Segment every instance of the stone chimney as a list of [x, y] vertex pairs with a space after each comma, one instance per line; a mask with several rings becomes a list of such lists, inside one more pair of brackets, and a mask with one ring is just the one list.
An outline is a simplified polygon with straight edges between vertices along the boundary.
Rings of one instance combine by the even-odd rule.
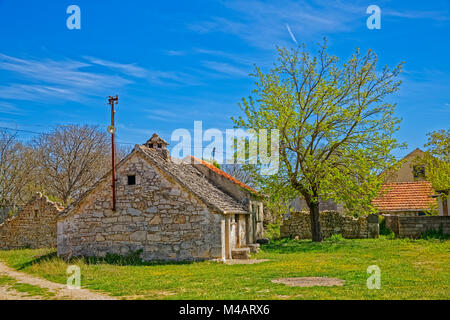
[[149, 148], [154, 149], [159, 152], [164, 159], [169, 159], [169, 151], [167, 148], [168, 143], [157, 134], [155, 132], [152, 136], [144, 145]]

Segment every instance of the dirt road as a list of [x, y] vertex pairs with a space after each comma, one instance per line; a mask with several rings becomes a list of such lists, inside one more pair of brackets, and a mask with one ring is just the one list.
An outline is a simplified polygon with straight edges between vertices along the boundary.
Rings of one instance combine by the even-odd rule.
[[8, 267], [4, 263], [0, 262], [0, 300], [41, 300], [45, 299], [70, 300], [115, 300], [115, 298], [110, 296], [85, 289], [68, 289], [66, 285], [56, 283], [20, 272]]

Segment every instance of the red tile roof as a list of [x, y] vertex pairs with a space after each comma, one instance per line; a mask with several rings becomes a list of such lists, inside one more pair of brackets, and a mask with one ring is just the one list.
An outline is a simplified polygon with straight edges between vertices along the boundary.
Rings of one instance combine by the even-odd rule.
[[434, 193], [430, 182], [424, 181], [419, 181], [417, 182], [409, 182], [389, 183], [382, 185], [381, 195], [372, 200], [372, 204], [380, 211], [406, 211], [423, 210], [428, 209], [433, 202], [437, 201], [430, 196]]
[[200, 163], [216, 173], [224, 177], [238, 185], [247, 190], [253, 193], [258, 193], [256, 190], [245, 184], [222, 170], [218, 168], [214, 165], [203, 160], [201, 160], [193, 156], [190, 156], [191, 160], [193, 160]]

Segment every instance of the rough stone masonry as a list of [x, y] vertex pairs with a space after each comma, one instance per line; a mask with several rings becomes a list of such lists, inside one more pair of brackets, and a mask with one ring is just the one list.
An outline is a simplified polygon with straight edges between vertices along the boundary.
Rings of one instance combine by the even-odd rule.
[[[111, 174], [106, 175], [75, 203], [58, 216], [58, 226], [57, 247], [59, 256], [104, 256], [109, 253], [124, 255], [142, 249], [141, 258], [145, 260], [198, 260], [218, 258], [225, 259], [231, 258], [231, 252], [236, 246], [243, 247], [252, 243], [257, 225], [251, 223], [251, 208], [256, 202], [248, 197], [248, 192], [241, 198], [234, 196], [222, 189], [191, 164], [176, 163], [171, 160], [165, 147], [166, 143], [155, 134], [145, 145], [137, 145], [131, 153], [116, 166], [116, 211], [112, 210]], [[232, 226], [234, 221], [239, 221], [240, 228], [235, 230]], [[231, 229], [235, 231], [236, 236], [231, 235]], [[246, 234], [240, 238], [236, 235]]]
[[[75, 256], [104, 256], [108, 253], [124, 254], [143, 249], [142, 259], [147, 260], [192, 260], [192, 258], [205, 258], [222, 255], [221, 238], [221, 215], [212, 213], [206, 206], [171, 181], [155, 168], [151, 168], [143, 157], [137, 156], [129, 160], [124, 166], [120, 167], [117, 173], [118, 179], [116, 183], [117, 209], [114, 213], [111, 209], [111, 189], [109, 180], [102, 181], [90, 195], [66, 218], [58, 222], [58, 255], [69, 254]], [[136, 177], [136, 185], [127, 185], [127, 175], [132, 175]]]
[[[326, 238], [334, 234], [340, 234], [345, 238], [375, 238], [379, 236], [378, 215], [373, 215], [366, 217], [355, 218], [351, 216], [346, 216], [334, 211], [324, 211], [320, 213], [320, 219], [322, 235]], [[299, 212], [292, 212], [289, 218], [283, 221], [281, 228], [281, 237], [287, 237], [303, 239], [311, 239], [311, 225], [309, 213], [310, 212], [303, 211]]]
[[57, 216], [63, 209], [61, 205], [51, 201], [45, 196], [38, 192], [22, 209], [17, 215], [4, 221], [0, 226], [0, 249], [6, 250], [24, 248], [31, 248], [56, 247], [57, 225]]

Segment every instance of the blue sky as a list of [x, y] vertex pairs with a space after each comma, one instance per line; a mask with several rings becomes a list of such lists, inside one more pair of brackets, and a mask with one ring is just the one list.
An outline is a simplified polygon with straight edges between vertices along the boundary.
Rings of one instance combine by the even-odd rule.
[[[203, 128], [232, 128], [231, 116], [240, 114], [238, 101], [252, 92], [253, 81], [248, 75], [253, 69], [254, 63], [266, 70], [276, 57], [275, 45], [291, 47], [295, 45], [287, 29], [287, 24], [297, 41], [306, 43], [313, 51], [316, 44], [326, 35], [330, 51], [345, 61], [358, 46], [363, 52], [370, 48], [378, 54], [380, 65], [392, 66], [405, 60], [405, 71], [401, 77], [404, 82], [400, 90], [391, 100], [398, 103], [397, 115], [403, 119], [397, 138], [408, 143], [408, 149], [395, 152], [398, 157], [424, 144], [427, 132], [450, 127], [450, 0], [422, 1], [200, 1], [44, 1], [0, 0], [0, 126], [20, 129], [19, 135], [26, 141], [34, 134], [24, 131], [41, 132], [57, 124], [76, 123], [96, 124], [106, 128], [110, 120], [106, 96], [118, 94], [120, 99], [117, 114], [117, 133], [119, 142], [143, 143], [156, 131], [170, 142], [170, 133], [177, 128], [193, 129], [193, 120], [203, 120]], [[81, 10], [81, 30], [69, 30], [66, 26], [67, 6], [77, 4]], [[381, 8], [381, 30], [368, 30], [366, 8], [373, 3]]]

